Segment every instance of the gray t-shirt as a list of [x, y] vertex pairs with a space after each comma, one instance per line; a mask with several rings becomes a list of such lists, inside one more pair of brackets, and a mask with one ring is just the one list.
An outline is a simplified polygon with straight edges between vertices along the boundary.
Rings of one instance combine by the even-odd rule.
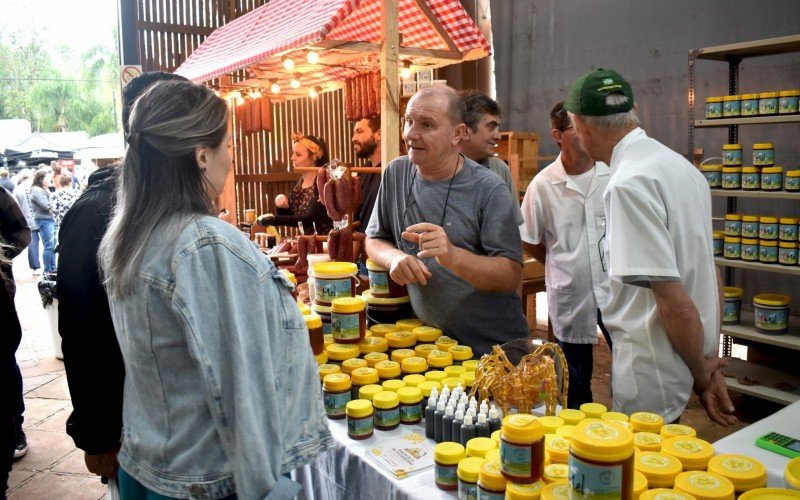
[[[401, 239], [401, 233], [410, 225], [426, 222], [443, 225], [452, 244], [479, 255], [506, 257], [522, 263], [521, 242], [508, 189], [499, 177], [466, 157], [464, 167], [452, 180], [429, 181], [422, 178], [406, 155], [391, 162], [385, 170], [375, 207], [367, 231], [368, 237], [387, 240], [406, 253], [417, 255], [418, 245]], [[522, 311], [521, 298], [514, 292], [495, 292], [481, 291], [437, 263], [435, 258], [425, 258], [424, 262], [433, 275], [425, 286], [414, 284], [408, 285], [412, 306], [417, 316], [427, 323], [439, 327], [448, 335], [473, 348], [476, 355], [490, 352], [493, 345], [528, 336], [530, 331]]]
[[514, 184], [509, 166], [499, 158], [495, 157], [486, 157], [478, 163], [497, 174], [501, 178], [508, 188], [509, 191], [514, 202], [516, 222], [519, 227], [524, 221], [520, 206], [518, 193], [515, 192]]

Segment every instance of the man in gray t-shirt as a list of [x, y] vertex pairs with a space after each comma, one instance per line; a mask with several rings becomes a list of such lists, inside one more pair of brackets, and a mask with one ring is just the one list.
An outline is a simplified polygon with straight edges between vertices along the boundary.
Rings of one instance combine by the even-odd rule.
[[367, 233], [367, 253], [376, 263], [388, 269], [393, 280], [408, 287], [414, 312], [425, 322], [439, 327], [448, 335], [471, 347], [479, 355], [490, 351], [491, 347], [530, 334], [516, 290], [522, 278], [522, 259], [521, 242], [515, 220], [513, 203], [507, 187], [498, 176], [458, 153], [458, 146], [464, 127], [464, 109], [457, 93], [449, 87], [435, 86], [421, 90], [409, 101], [403, 133], [409, 150], [409, 156], [396, 159], [387, 166]]

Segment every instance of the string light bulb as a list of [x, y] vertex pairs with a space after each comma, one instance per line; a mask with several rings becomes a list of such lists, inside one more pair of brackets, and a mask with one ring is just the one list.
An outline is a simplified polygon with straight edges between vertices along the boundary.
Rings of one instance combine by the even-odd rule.
[[293, 59], [288, 56], [283, 56], [282, 61], [283, 66], [287, 71], [291, 71], [295, 68], [295, 63]]
[[244, 101], [241, 92], [237, 91], [235, 91], [230, 94], [230, 98], [234, 101], [237, 106], [242, 105]]
[[262, 94], [259, 88], [253, 88], [249, 93], [249, 97], [253, 99], [257, 99], [262, 97]]
[[307, 54], [307, 62], [310, 64], [316, 64], [318, 63], [320, 59], [320, 54], [315, 51], [309, 51]]
[[400, 76], [402, 80], [407, 80], [411, 75], [411, 62], [408, 60], [404, 60], [402, 69], [400, 71]]
[[291, 88], [296, 89], [300, 87], [300, 75], [299, 73], [295, 73], [290, 81], [290, 84]]
[[309, 97], [313, 99], [317, 98], [319, 94], [322, 90], [321, 86], [315, 86], [314, 88], [309, 91]]
[[277, 79], [271, 79], [270, 82], [271, 82], [270, 89], [271, 93], [276, 94], [280, 93], [280, 86]]

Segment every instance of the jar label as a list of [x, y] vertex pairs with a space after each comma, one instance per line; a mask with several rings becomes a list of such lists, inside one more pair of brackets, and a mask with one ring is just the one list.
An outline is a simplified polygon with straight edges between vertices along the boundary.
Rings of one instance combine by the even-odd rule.
[[760, 186], [760, 174], [745, 174], [742, 178], [742, 187], [745, 189], [758, 189]]
[[759, 260], [763, 262], [777, 262], [778, 254], [777, 247], [772, 247], [760, 246], [759, 249]]
[[721, 103], [707, 103], [706, 106], [706, 118], [718, 118], [722, 116], [722, 107]]
[[435, 464], [435, 483], [446, 486], [457, 486], [457, 465], [446, 466]]
[[737, 259], [740, 258], [741, 249], [741, 245], [738, 243], [726, 243], [724, 249], [724, 256], [727, 258]]
[[772, 165], [774, 162], [774, 149], [763, 149], [759, 150], [753, 150], [753, 165]]
[[740, 317], [740, 301], [731, 301], [725, 300], [723, 322], [738, 322]]
[[753, 261], [758, 260], [758, 245], [742, 245], [741, 250], [741, 258], [744, 260], [748, 260]]
[[401, 404], [399, 408], [400, 414], [400, 422], [412, 422], [420, 420], [422, 417], [422, 408], [420, 404], [407, 405]]
[[759, 100], [759, 114], [772, 114], [776, 113], [778, 102], [777, 104], [778, 98], [764, 98]]
[[503, 491], [502, 493], [490, 492], [484, 489], [479, 487], [479, 498], [482, 500], [505, 500], [505, 494]]
[[351, 401], [351, 394], [349, 390], [341, 393], [330, 393], [326, 391], [323, 391], [323, 400], [326, 413], [329, 416], [340, 416], [345, 415], [346, 404]]
[[500, 448], [501, 460], [501, 471], [505, 474], [516, 477], [526, 478], [532, 476], [532, 449], [531, 445], [518, 446], [502, 440]]
[[741, 107], [740, 105], [740, 101], [727, 101], [723, 103], [723, 116], [739, 116]]
[[786, 190], [800, 190], [800, 177], [787, 177], [786, 180]]
[[332, 332], [334, 340], [351, 340], [359, 338], [361, 330], [360, 313], [347, 314], [339, 313], [332, 313]]
[[755, 309], [755, 326], [759, 329], [776, 331], [785, 330], [788, 326], [788, 307], [781, 309], [767, 309], [756, 306]]
[[389, 293], [389, 288], [388, 273], [384, 271], [372, 271], [368, 271], [370, 283], [370, 287], [373, 292], [385, 294], [385, 293]]
[[596, 465], [585, 462], [571, 454], [569, 458], [569, 482], [574, 492], [580, 493], [582, 498], [618, 499], [622, 497], [622, 465]]
[[476, 483], [466, 483], [459, 479], [458, 482], [458, 498], [468, 500], [477, 500], [478, 496], [478, 488]]
[[779, 263], [789, 265], [796, 265], [798, 261], [798, 249], [785, 249], [781, 248], [779, 252]]
[[714, 255], [721, 255], [723, 254], [723, 250], [724, 242], [722, 239], [714, 239], [713, 242]]
[[779, 102], [779, 112], [783, 114], [796, 113], [798, 112], [798, 97], [794, 96], [788, 96], [786, 97], [780, 97]]
[[723, 164], [730, 165], [741, 165], [743, 157], [741, 148], [736, 150], [725, 150], [723, 153]]
[[717, 188], [721, 186], [721, 172], [706, 172], [705, 174], [708, 184], [710, 188]]
[[759, 237], [762, 239], [776, 239], [778, 231], [778, 224], [768, 223], [770, 224], [761, 224], [759, 230]]
[[796, 241], [798, 233], [798, 225], [780, 225], [779, 234], [779, 239], [786, 241]]
[[377, 409], [375, 411], [375, 415], [374, 417], [376, 426], [385, 427], [389, 427], [394, 426], [399, 424], [400, 420], [400, 413], [399, 408], [394, 408], [389, 410]]
[[739, 236], [741, 232], [742, 225], [740, 221], [726, 221], [724, 225], [724, 231], [726, 235], [731, 236]]
[[742, 223], [741, 230], [742, 236], [752, 238], [758, 238], [759, 224], [758, 222], [746, 222]]
[[762, 174], [761, 185], [763, 189], [768, 189], [775, 190], [781, 188], [782, 174], [778, 173], [779, 174]]
[[758, 100], [742, 100], [741, 103], [741, 114], [744, 116], [753, 116], [758, 115], [759, 111], [758, 110]]
[[336, 298], [343, 297], [350, 297], [354, 296], [351, 278], [332, 279], [327, 279], [315, 278], [315, 293], [317, 302], [330, 303]]
[[374, 428], [372, 418], [354, 419], [347, 417], [347, 424], [348, 434], [355, 436], [364, 436], [369, 434], [373, 432]]

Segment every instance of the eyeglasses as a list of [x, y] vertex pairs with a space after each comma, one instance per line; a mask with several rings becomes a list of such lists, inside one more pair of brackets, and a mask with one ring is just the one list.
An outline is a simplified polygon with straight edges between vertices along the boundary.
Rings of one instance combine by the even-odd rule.
[[605, 228], [604, 232], [598, 243], [598, 251], [600, 259], [601, 267], [603, 272], [607, 272], [606, 264], [605, 261], [604, 242], [606, 235]]

